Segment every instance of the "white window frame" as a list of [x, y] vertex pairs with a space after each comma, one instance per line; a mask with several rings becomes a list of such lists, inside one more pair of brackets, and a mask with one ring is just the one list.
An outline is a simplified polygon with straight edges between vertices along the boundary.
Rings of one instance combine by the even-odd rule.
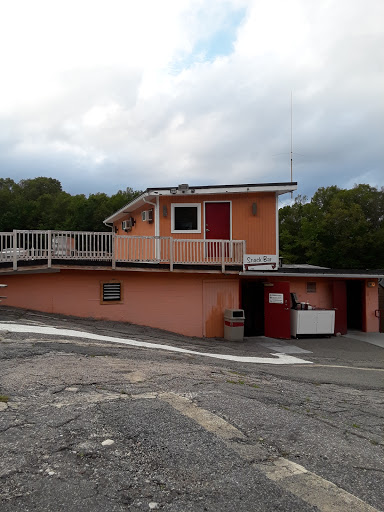
[[[201, 233], [201, 203], [171, 203], [171, 233], [183, 233], [188, 234]], [[175, 208], [182, 208], [185, 207], [197, 207], [197, 229], [189, 230], [175, 230]]]

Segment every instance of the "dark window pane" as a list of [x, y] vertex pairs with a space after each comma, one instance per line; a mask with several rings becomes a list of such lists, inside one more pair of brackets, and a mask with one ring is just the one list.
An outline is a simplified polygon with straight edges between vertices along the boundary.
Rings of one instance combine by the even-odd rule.
[[175, 230], [198, 230], [197, 207], [174, 207], [175, 223]]

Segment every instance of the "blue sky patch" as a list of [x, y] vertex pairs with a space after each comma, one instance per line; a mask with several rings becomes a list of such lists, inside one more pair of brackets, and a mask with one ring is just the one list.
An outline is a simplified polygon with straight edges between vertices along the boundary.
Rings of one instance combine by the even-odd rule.
[[246, 9], [240, 9], [236, 10], [232, 10], [225, 14], [212, 32], [201, 38], [195, 45], [190, 54], [186, 55], [173, 64], [173, 72], [179, 72], [183, 69], [187, 69], [196, 63], [203, 62], [210, 62], [221, 56], [225, 56], [231, 54], [233, 50], [233, 46], [237, 36], [238, 29], [245, 17], [246, 13]]

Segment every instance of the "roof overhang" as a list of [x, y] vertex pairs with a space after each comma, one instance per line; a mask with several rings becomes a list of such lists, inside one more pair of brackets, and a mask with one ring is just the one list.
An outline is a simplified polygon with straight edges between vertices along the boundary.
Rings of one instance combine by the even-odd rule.
[[273, 192], [279, 195], [297, 190], [297, 182], [285, 182], [283, 183], [249, 184], [237, 185], [224, 185], [202, 186], [187, 186], [187, 188], [174, 187], [156, 188], [149, 188], [142, 194], [109, 217], [104, 220], [104, 224], [110, 224], [119, 220], [139, 208], [161, 196], [191, 196], [202, 195], [225, 194], [250, 193], [259, 192]]
[[243, 277], [309, 277], [314, 278], [318, 277], [325, 278], [333, 278], [356, 279], [380, 279], [384, 277], [384, 271], [379, 271], [380, 273], [371, 272], [367, 271], [352, 272], [347, 270], [345, 271], [339, 271], [335, 270], [334, 272], [329, 271], [327, 272], [300, 272], [294, 271], [290, 272], [268, 271], [265, 272], [249, 271], [240, 272], [239, 275]]

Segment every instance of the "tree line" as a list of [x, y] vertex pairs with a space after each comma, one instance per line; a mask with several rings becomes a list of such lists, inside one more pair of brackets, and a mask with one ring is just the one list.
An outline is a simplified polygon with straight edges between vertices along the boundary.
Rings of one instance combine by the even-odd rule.
[[[293, 264], [304, 263], [335, 268], [384, 268], [384, 188], [379, 189], [364, 184], [360, 184], [351, 189], [343, 189], [333, 186], [318, 189], [311, 200], [298, 195], [293, 205], [282, 207], [279, 212], [280, 232], [280, 254], [283, 258], [283, 262]], [[38, 178], [22, 180], [17, 183], [10, 178], [0, 178], [0, 231], [48, 229], [90, 231], [107, 231], [111, 229], [103, 224], [103, 220], [142, 193], [128, 188], [110, 196], [104, 193], [90, 194], [87, 198], [84, 194], [72, 195], [64, 191], [59, 180], [39, 176]]]
[[107, 231], [111, 229], [103, 224], [103, 220], [139, 195], [142, 191], [135, 191], [131, 188], [120, 190], [115, 194], [110, 196], [104, 193], [90, 194], [87, 198], [84, 194], [72, 195], [64, 191], [63, 192], [61, 182], [53, 178], [39, 177], [38, 178], [22, 180], [17, 183], [9, 178], [0, 178], [0, 232], [11, 231], [15, 229], [24, 230], [69, 230], [92, 231]]
[[293, 264], [304, 263], [335, 268], [376, 269], [384, 269], [384, 188], [379, 189], [365, 184], [360, 184], [351, 189], [341, 189], [336, 186], [324, 187], [319, 188], [309, 202], [306, 197], [297, 197], [293, 205], [281, 208], [279, 212], [280, 232], [280, 254], [283, 258], [283, 262]]

